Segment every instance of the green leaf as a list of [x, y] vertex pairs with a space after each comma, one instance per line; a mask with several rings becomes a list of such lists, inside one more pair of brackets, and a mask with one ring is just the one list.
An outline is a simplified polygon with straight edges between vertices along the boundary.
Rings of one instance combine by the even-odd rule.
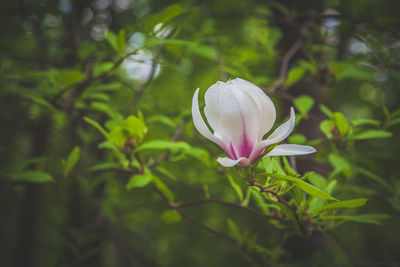
[[367, 202], [367, 199], [363, 198], [358, 199], [341, 201], [340, 201], [333, 203], [327, 205], [316, 209], [315, 210], [311, 210], [310, 214], [313, 215], [329, 209], [344, 208], [354, 208], [362, 206]]
[[265, 175], [275, 178], [285, 180], [290, 182], [302, 189], [304, 191], [311, 195], [318, 197], [325, 198], [325, 199], [338, 200], [327, 193], [318, 188], [295, 177], [294, 177], [283, 175], [272, 173], [265, 173]]
[[321, 111], [329, 118], [332, 118], [333, 117], [333, 113], [329, 108], [322, 104], [319, 106]]
[[159, 39], [149, 42], [149, 45], [161, 45], [159, 44], [175, 47], [182, 49], [182, 48], [186, 48], [188, 52], [204, 57], [211, 60], [215, 60], [217, 57], [217, 55], [215, 51], [212, 47], [195, 42], [185, 40], [177, 39]]
[[331, 120], [325, 120], [320, 123], [320, 129], [326, 136], [329, 139], [333, 138], [332, 130], [334, 129], [334, 122]]
[[330, 155], [329, 153], [328, 159], [330, 163], [334, 168], [337, 173], [341, 173], [340, 172], [344, 174], [348, 177], [350, 177], [352, 176], [352, 172], [351, 165], [347, 160], [337, 154], [331, 153]]
[[291, 69], [288, 74], [285, 83], [286, 86], [289, 86], [295, 83], [301, 79], [304, 75], [306, 71], [306, 69], [302, 67], [295, 67]]
[[114, 119], [118, 119], [122, 117], [122, 115], [110, 104], [102, 102], [94, 101], [90, 103], [90, 107], [94, 109], [102, 112], [106, 114], [111, 118]]
[[188, 150], [190, 149], [190, 145], [185, 142], [176, 142], [160, 140], [155, 140], [144, 143], [137, 148], [137, 151], [146, 150], [164, 150], [169, 149], [174, 151], [179, 150]]
[[132, 115], [128, 117], [127, 118], [124, 122], [123, 121], [122, 127], [128, 131], [130, 135], [134, 138], [142, 139], [145, 135], [147, 132], [147, 128], [146, 126], [142, 120]]
[[241, 187], [236, 183], [231, 175], [227, 175], [228, 181], [229, 179], [230, 184], [235, 191], [236, 193], [239, 198], [240, 202], [243, 202], [243, 193]]
[[115, 145], [119, 147], [123, 147], [128, 137], [126, 132], [125, 131], [123, 127], [117, 126], [112, 129], [108, 136], [110, 141]]
[[305, 136], [301, 134], [292, 134], [288, 139], [289, 143], [298, 144], [304, 144], [308, 141], [307, 140]]
[[13, 174], [8, 174], [7, 177], [14, 181], [29, 182], [38, 183], [49, 182], [53, 181], [53, 177], [47, 173], [46, 173], [39, 171], [21, 171], [23, 172], [11, 173]]
[[153, 32], [154, 27], [158, 24], [161, 23], [165, 24], [169, 21], [182, 13], [182, 9], [181, 5], [177, 4], [172, 4], [160, 12], [150, 17], [145, 23], [145, 31], [148, 32]]
[[174, 196], [172, 192], [169, 189], [165, 183], [157, 177], [155, 176], [153, 176], [153, 180], [154, 184], [157, 188], [157, 189], [161, 191], [161, 192], [168, 200], [172, 202], [174, 200]]
[[337, 220], [352, 221], [362, 223], [366, 223], [381, 224], [381, 221], [386, 219], [390, 217], [389, 215], [385, 214], [364, 214], [362, 215], [347, 215], [327, 216], [323, 216], [319, 217], [322, 219], [329, 220]]
[[85, 77], [85, 74], [77, 70], [52, 70], [51, 73], [56, 87], [61, 88], [67, 87], [71, 85], [76, 83], [81, 80]]
[[182, 218], [179, 212], [175, 210], [168, 210], [164, 211], [161, 217], [161, 218], [165, 223], [169, 224], [173, 224], [179, 222], [181, 219]]
[[123, 162], [125, 166], [126, 159], [124, 155], [114, 144], [109, 136], [109, 135], [102, 126], [92, 119], [89, 118], [85, 116], [84, 119], [85, 121], [94, 127], [100, 132], [102, 133], [105, 138], [109, 141], [112, 146], [111, 147], [119, 159], [122, 164]]
[[191, 147], [193, 148], [191, 148], [185, 151], [185, 155], [186, 154], [196, 159], [209, 166], [211, 164], [210, 161], [210, 155], [208, 151], [204, 149]]
[[150, 183], [153, 179], [153, 175], [148, 171], [143, 175], [137, 174], [132, 176], [128, 182], [126, 186], [128, 190], [132, 189], [133, 188], [137, 188], [144, 187]]
[[392, 136], [392, 133], [384, 130], [368, 130], [355, 134], [351, 137], [349, 137], [353, 140], [362, 140], [366, 139], [383, 138], [388, 138]]
[[374, 126], [379, 127], [380, 123], [380, 121], [371, 119], [356, 119], [351, 122], [352, 124], [353, 125], [357, 127], [359, 126], [370, 125]]
[[335, 124], [341, 135], [342, 136], [344, 136], [347, 132], [349, 128], [349, 124], [343, 114], [339, 112], [335, 112], [333, 115], [333, 120]]
[[69, 155], [67, 159], [64, 163], [64, 175], [66, 178], [69, 174], [70, 170], [71, 170], [74, 168], [78, 161], [80, 156], [80, 148], [77, 146], [76, 146]]
[[147, 120], [148, 123], [153, 123], [158, 122], [167, 125], [172, 128], [174, 128], [176, 127], [176, 123], [170, 118], [166, 116], [162, 115], [154, 115], [150, 117]]
[[125, 30], [123, 29], [122, 28], [119, 32], [116, 42], [117, 50], [118, 52], [122, 52], [125, 47], [126, 44], [125, 39], [126, 38], [125, 35]]
[[242, 236], [238, 227], [235, 222], [230, 219], [227, 220], [229, 231], [231, 236], [236, 239], [240, 242], [242, 241]]
[[360, 167], [355, 167], [355, 172], [356, 172], [378, 183], [384, 187], [390, 192], [392, 192], [393, 188], [387, 181], [378, 175], [364, 168]]
[[304, 95], [297, 97], [294, 101], [294, 105], [296, 108], [300, 113], [302, 115], [305, 117], [306, 117], [309, 111], [310, 111], [314, 104], [314, 99], [309, 96], [305, 95]]
[[106, 30], [105, 33], [105, 38], [112, 48], [117, 52], [119, 52], [117, 41], [117, 37], [116, 34], [109, 30]]

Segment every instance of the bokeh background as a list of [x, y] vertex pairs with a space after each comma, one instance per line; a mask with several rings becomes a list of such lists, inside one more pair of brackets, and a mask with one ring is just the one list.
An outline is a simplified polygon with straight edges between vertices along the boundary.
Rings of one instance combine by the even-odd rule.
[[[395, 0], [325, 0], [305, 1], [285, 0], [245, 1], [223, 0], [174, 1], [162, 0], [7, 0], [2, 2], [0, 12], [0, 265], [20, 267], [37, 266], [343, 266], [400, 266], [400, 220], [399, 139], [400, 32], [399, 3]], [[227, 206], [209, 204], [190, 207], [187, 212], [195, 222], [172, 213], [153, 188], [130, 183], [132, 174], [126, 164], [140, 167], [140, 161], [132, 157], [127, 164], [119, 157], [140, 142], [164, 140], [141, 152], [142, 163], [150, 169], [165, 192], [169, 192], [176, 202], [194, 201], [210, 196], [234, 203], [240, 201], [223, 169], [214, 161], [222, 152], [195, 131], [190, 114], [192, 96], [196, 88], [201, 88], [201, 93], [218, 80], [224, 81], [236, 77], [247, 79], [264, 89], [272, 98], [277, 108], [279, 124], [284, 120], [293, 104], [300, 119], [290, 142], [314, 145], [319, 151], [315, 156], [298, 157], [292, 162], [299, 173], [312, 171], [325, 179], [336, 179], [338, 185], [331, 194], [341, 199], [364, 197], [369, 201], [355, 213], [384, 214], [391, 216], [375, 224], [359, 222], [327, 223], [327, 229], [307, 236], [290, 235], [267, 220]], [[128, 141], [116, 129], [112, 137], [120, 152], [102, 135], [101, 130], [111, 131], [132, 114], [144, 122]], [[203, 224], [232, 237], [240, 237], [263, 259], [263, 263], [254, 260], [236, 246], [205, 229]], [[333, 111], [344, 115], [346, 131], [330, 119]], [[252, 199], [248, 205], [258, 207]], [[176, 146], [170, 140], [183, 142]]]

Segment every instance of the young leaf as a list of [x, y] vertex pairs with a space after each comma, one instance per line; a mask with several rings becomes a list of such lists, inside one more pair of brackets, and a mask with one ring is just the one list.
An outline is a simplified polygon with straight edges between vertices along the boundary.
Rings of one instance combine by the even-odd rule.
[[230, 184], [235, 191], [237, 195], [239, 198], [240, 202], [243, 202], [243, 193], [241, 187], [236, 183], [231, 175], [229, 175], [227, 176], [230, 183]]
[[165, 223], [170, 224], [176, 223], [180, 221], [181, 220], [181, 216], [179, 212], [175, 210], [168, 210], [164, 211], [161, 217], [161, 218]]
[[389, 132], [384, 130], [367, 130], [353, 135], [350, 139], [357, 140], [371, 139], [378, 138], [388, 138], [392, 136], [392, 133]]
[[74, 168], [78, 161], [80, 156], [80, 148], [77, 146], [76, 146], [69, 155], [67, 159], [64, 164], [64, 176], [67, 177], [71, 169], [72, 170]]
[[134, 138], [137, 138], [142, 139], [147, 132], [147, 128], [143, 121], [140, 119], [132, 115], [128, 117], [127, 118], [124, 122], [123, 121], [122, 127], [128, 131]]
[[359, 198], [361, 199], [348, 200], [335, 202], [322, 207], [316, 209], [311, 211], [310, 214], [313, 215], [321, 212], [325, 210], [331, 209], [342, 208], [354, 208], [362, 206], [367, 202], [367, 199], [363, 198]]
[[274, 178], [285, 180], [290, 182], [299, 187], [304, 191], [314, 196], [324, 198], [326, 199], [337, 200], [337, 199], [331, 196], [327, 193], [318, 188], [295, 177], [271, 173], [265, 173], [265, 175], [270, 176]]
[[328, 139], [334, 138], [333, 137], [332, 131], [334, 127], [334, 122], [331, 120], [325, 120], [320, 123], [320, 129], [325, 135]]
[[144, 187], [149, 184], [152, 180], [153, 178], [152, 174], [148, 171], [143, 175], [133, 175], [128, 182], [126, 186], [128, 190], [132, 189], [133, 188]]
[[242, 242], [242, 236], [238, 227], [235, 222], [230, 219], [227, 220], [227, 221], [230, 234], [231, 234], [231, 236], [240, 242]]
[[328, 216], [324, 216], [320, 217], [321, 219], [332, 220], [337, 220], [352, 221], [362, 223], [366, 223], [381, 224], [381, 221], [386, 219], [390, 217], [389, 215], [385, 214], [364, 214], [362, 215], [346, 215]]
[[190, 149], [190, 145], [185, 142], [176, 142], [161, 140], [154, 140], [152, 141], [151, 141], [144, 143], [137, 148], [137, 151], [144, 150], [152, 150], [159, 149], [163, 150], [167, 149], [174, 150], [188, 150]]
[[125, 30], [123, 29], [122, 28], [119, 32], [116, 42], [117, 50], [118, 52], [122, 52], [125, 47], [126, 44], [125, 39], [126, 38], [125, 35]]
[[321, 111], [329, 118], [332, 118], [333, 117], [333, 113], [329, 108], [322, 104], [319, 106]]
[[119, 52], [117, 42], [117, 38], [116, 34], [109, 30], [106, 30], [104, 36], [107, 41], [113, 49], [117, 52]]
[[294, 105], [296, 108], [300, 113], [302, 115], [305, 117], [306, 117], [309, 111], [310, 111], [314, 104], [314, 99], [309, 96], [305, 95], [304, 95], [297, 97], [294, 101]]
[[349, 124], [343, 114], [339, 112], [335, 112], [333, 115], [333, 119], [335, 124], [341, 135], [342, 136], [344, 136], [347, 132], [349, 128]]
[[166, 23], [170, 20], [179, 15], [182, 13], [182, 9], [181, 5], [177, 4], [172, 4], [160, 12], [154, 15], [148, 19], [145, 23], [145, 31], [148, 32], [152, 32], [154, 28], [157, 24], [161, 23], [165, 24]]
[[108, 136], [110, 141], [118, 147], [123, 147], [128, 137], [123, 128], [119, 126], [117, 126], [112, 129]]
[[50, 175], [46, 173], [39, 171], [24, 171], [20, 172], [14, 173], [7, 175], [10, 179], [14, 181], [29, 182], [38, 183], [49, 182], [53, 181], [53, 177]]
[[155, 176], [153, 176], [153, 180], [154, 184], [157, 188], [157, 189], [161, 191], [161, 192], [169, 201], [173, 201], [174, 197], [173, 193], [171, 192], [164, 182], [157, 177]]

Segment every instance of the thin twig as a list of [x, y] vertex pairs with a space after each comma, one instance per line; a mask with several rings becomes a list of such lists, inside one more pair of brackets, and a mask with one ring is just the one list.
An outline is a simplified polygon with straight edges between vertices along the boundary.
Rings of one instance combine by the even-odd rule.
[[285, 54], [283, 57], [281, 66], [278, 80], [267, 89], [267, 93], [270, 94], [274, 93], [277, 89], [283, 85], [286, 77], [290, 61], [295, 54], [300, 50], [304, 43], [302, 39], [298, 38]]
[[122, 56], [115, 62], [114, 63], [112, 67], [108, 70], [95, 76], [88, 75], [84, 78], [68, 86], [61, 89], [55, 97], [55, 99], [57, 99], [61, 98], [64, 94], [68, 92], [71, 93], [79, 88], [83, 86], [86, 86], [95, 81], [110, 77], [113, 75], [116, 70], [123, 62], [126, 58], [137, 53], [137, 50], [135, 50], [131, 52]]
[[[303, 46], [304, 42], [301, 36], [300, 36], [286, 52], [283, 57], [279, 74], [278, 80], [269, 87], [266, 91], [269, 95], [273, 93], [280, 87], [284, 84], [289, 67], [290, 61]], [[311, 24], [311, 20], [308, 20], [300, 27], [300, 31], [303, 31], [307, 29]]]

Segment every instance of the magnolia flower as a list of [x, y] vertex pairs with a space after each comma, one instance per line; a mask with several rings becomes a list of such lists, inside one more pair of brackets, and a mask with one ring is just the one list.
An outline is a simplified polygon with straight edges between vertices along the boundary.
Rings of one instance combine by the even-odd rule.
[[[265, 149], [286, 139], [293, 129], [295, 125], [295, 115], [293, 107], [290, 111], [290, 119], [281, 125], [266, 138], [263, 141], [263, 136], [271, 130], [276, 118], [276, 111], [273, 103], [269, 97], [257, 86], [243, 79], [238, 78], [225, 82], [217, 82], [208, 89], [205, 94], [205, 103], [204, 112], [210, 127], [214, 130], [213, 135], [206, 125], [200, 112], [198, 101], [198, 97], [199, 89], [197, 89], [193, 97], [192, 104], [192, 115], [195, 127], [204, 137], [215, 143], [222, 148], [228, 157], [218, 158], [217, 160], [220, 164], [226, 167], [237, 165], [244, 167], [254, 163], [263, 153]], [[313, 147], [309, 146], [289, 144], [277, 145], [264, 156], [302, 155], [317, 152]]]

